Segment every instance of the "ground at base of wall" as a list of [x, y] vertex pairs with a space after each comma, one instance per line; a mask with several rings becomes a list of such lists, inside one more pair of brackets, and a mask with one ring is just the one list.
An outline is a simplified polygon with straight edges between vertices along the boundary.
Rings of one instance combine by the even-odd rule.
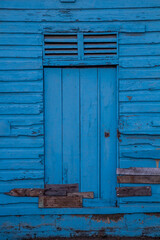
[[56, 238], [58, 237], [54, 238], [51, 237], [47, 238], [38, 238], [22, 239], [25, 240], [160, 240], [160, 237], [146, 237], [142, 236], [144, 237], [94, 237], [96, 238], [92, 237], [81, 237], [75, 238], [77, 237], [69, 238], [62, 238], [60, 237]]

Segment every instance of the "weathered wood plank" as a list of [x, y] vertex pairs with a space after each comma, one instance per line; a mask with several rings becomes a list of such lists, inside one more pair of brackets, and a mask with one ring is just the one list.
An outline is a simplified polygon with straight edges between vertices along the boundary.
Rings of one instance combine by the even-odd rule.
[[[21, 46], [25, 45], [32, 46], [36, 45], [34, 46], [42, 46], [43, 41], [42, 34], [37, 34], [39, 33], [33, 34], [24, 34], [18, 33], [20, 34], [1, 34], [0, 43], [0, 45], [5, 45], [9, 46], [10, 45], [14, 46], [16, 45]], [[23, 47], [20, 48], [23, 49]]]
[[[6, 81], [4, 82], [13, 81], [35, 81], [42, 80], [43, 78], [43, 71], [41, 70], [18, 70], [20, 71], [15, 70], [11, 71], [11, 70], [9, 71], [0, 71], [0, 81]], [[23, 89], [23, 83], [18, 83]], [[31, 84], [32, 86], [32, 83], [28, 83]], [[32, 88], [34, 88], [33, 85]], [[39, 86], [35, 87], [38, 88], [38, 87]], [[35, 82], [34, 84], [36, 84]], [[9, 85], [8, 86], [9, 88]], [[31, 89], [30, 90], [31, 92]]]
[[45, 187], [45, 193], [43, 193], [47, 196], [65, 195], [67, 195], [67, 193], [79, 192], [79, 188], [78, 184], [46, 184]]
[[6, 114], [40, 114], [42, 111], [42, 105], [40, 104], [0, 104], [0, 113], [1, 115]]
[[6, 1], [2, 1], [1, 6], [2, 9], [64, 9], [69, 8], [73, 9], [82, 8], [82, 9], [93, 8], [96, 6], [96, 8], [105, 8], [110, 9], [118, 8], [122, 9], [123, 8], [139, 8], [160, 7], [160, 5], [159, 1], [155, 0], [149, 0], [145, 1], [133, 0], [135, 1], [129, 0], [123, 0], [119, 1], [117, 0], [113, 2], [112, 0], [106, 0], [108, 1], [103, 0], [99, 1], [100, 0], [88, 1], [86, 2], [85, 0], [77, 1], [73, 4], [68, 3], [62, 4], [61, 1], [55, 1], [53, 5], [53, 0], [35, 0], [31, 1], [21, 0], [14, 0], [16, 1], [10, 0], [4, 0]]
[[[150, 44], [152, 43], [146, 44], [148, 43], [140, 44], [138, 43], [132, 44], [127, 43], [123, 45], [121, 43], [119, 46], [119, 54], [120, 58], [122, 56], [149, 56], [160, 55], [160, 44], [156, 43], [158, 44]], [[156, 40], [156, 39], [157, 38], [153, 39]]]
[[[144, 92], [144, 90], [149, 92], [149, 91], [154, 95], [152, 91], [159, 90], [160, 88], [160, 81], [159, 77], [158, 79], [154, 79], [150, 78], [152, 79], [142, 79], [120, 80], [119, 85], [120, 91], [128, 91], [133, 92], [134, 95], [134, 91], [138, 91], [143, 90]], [[136, 69], [135, 70], [136, 72]]]
[[[130, 44], [134, 44], [134, 48], [136, 45], [137, 44], [146, 44], [144, 45], [149, 44], [160, 43], [160, 32], [156, 31], [158, 32], [153, 32], [137, 33], [120, 33], [119, 38], [119, 43], [120, 45], [124, 44], [125, 45]], [[154, 31], [153, 29], [152, 31]]]
[[[8, 159], [1, 159], [0, 162], [0, 169], [3, 170], [11, 170], [9, 169], [16, 170], [43, 170], [44, 168], [44, 166], [43, 159], [39, 158], [40, 159], [10, 159], [12, 160]], [[14, 142], [13, 139], [12, 142]], [[30, 186], [32, 186], [31, 184]]]
[[1, 170], [0, 173], [0, 181], [5, 181], [20, 180], [31, 179], [29, 180], [34, 179], [43, 179], [44, 177], [44, 171], [42, 170]]
[[145, 32], [146, 30], [146, 24], [139, 22], [139, 24], [136, 23], [138, 22], [126, 22], [128, 21], [122, 22], [104, 22], [106, 23], [100, 22], [99, 23], [93, 22], [88, 23], [84, 22], [62, 22], [63, 23], [56, 22], [56, 24], [44, 21], [43, 23], [37, 22], [1, 22], [0, 27], [0, 32], [3, 33], [40, 33], [44, 30], [47, 32], [59, 32], [60, 28], [62, 33], [67, 31], [71, 32], [80, 31], [97, 31], [97, 27], [99, 31], [108, 31], [135, 32]]
[[[137, 101], [149, 102], [153, 101], [160, 102], [160, 91], [158, 90], [154, 90], [154, 92], [150, 90], [142, 91], [139, 89], [136, 90], [138, 91], [121, 91], [119, 94], [119, 100], [124, 102], [139, 102]], [[160, 83], [159, 84], [160, 86]]]
[[129, 102], [123, 103], [124, 102], [120, 103], [120, 112], [123, 113], [152, 113], [150, 112], [156, 113], [160, 113], [160, 103], [158, 102], [151, 102], [147, 103], [149, 102], [140, 103], [140, 104], [137, 102]]
[[40, 189], [44, 188], [44, 180], [43, 178], [33, 179], [22, 179], [24, 178], [15, 180], [12, 179], [11, 181], [5, 180], [7, 181], [0, 181], [0, 192], [4, 194], [4, 192], [10, 191], [11, 189], [16, 188], [42, 188]]
[[5, 45], [7, 46], [1, 45], [0, 48], [0, 57], [3, 58], [7, 58], [5, 57], [10, 58], [42, 58], [42, 46], [23, 46], [19, 45], [14, 46], [10, 45], [12, 46]]
[[154, 184], [160, 184], [160, 176], [117, 176], [117, 179], [118, 183], [139, 183]]
[[[0, 148], [0, 159], [16, 159], [29, 158], [27, 159], [31, 158], [31, 159], [35, 158], [39, 158], [40, 155], [43, 155], [44, 152], [43, 148], [19, 148], [21, 149], [14, 148], [10, 148], [6, 149]], [[7, 180], [7, 176], [5, 176], [6, 178]], [[0, 177], [1, 179], [1, 175]]]
[[7, 70], [5, 71], [12, 70], [24, 70], [22, 69], [26, 70], [26, 69], [30, 70], [34, 69], [32, 70], [41, 70], [43, 68], [42, 63], [42, 59], [40, 58], [32, 59], [34, 58], [28, 59], [30, 58], [0, 58], [0, 70]]
[[43, 102], [43, 94], [41, 93], [0, 93], [0, 103], [10, 103], [12, 104], [17, 103], [21, 104], [22, 103], [33, 103], [31, 104]]
[[10, 192], [5, 192], [6, 195], [20, 197], [36, 197], [40, 196], [44, 194], [44, 189], [36, 188], [38, 189], [34, 188], [15, 188], [9, 191]]
[[79, 192], [75, 193], [68, 193], [67, 196], [81, 196], [82, 198], [93, 199], [94, 197], [94, 192]]
[[82, 206], [82, 197], [80, 196], [64, 196], [60, 197], [59, 195], [59, 197], [51, 196], [40, 196], [39, 199], [39, 208], [81, 208]]
[[156, 175], [160, 175], [160, 168], [140, 168], [133, 167], [129, 168], [118, 168], [116, 172], [118, 173], [116, 174], [125, 175], [154, 175], [152, 176]]
[[[13, 82], [8, 84], [8, 82], [2, 82], [1, 84], [0, 93], [10, 93], [14, 92], [12, 93], [29, 92], [42, 92], [43, 90], [43, 82], [41, 81], [34, 81], [32, 82]], [[24, 70], [24, 74], [25, 76], [25, 72]], [[0, 73], [1, 75], [1, 71]], [[10, 76], [10, 73], [9, 74]], [[7, 76], [6, 77], [7, 79]]]
[[[2, 135], [0, 130], [0, 148], [20, 148], [25, 147], [23, 148], [31, 147], [29, 148], [43, 147], [44, 144], [43, 137], [28, 137], [30, 136], [24, 137], [15, 137], [11, 136], [11, 133], [7, 138], [4, 134], [5, 137], [1, 137]], [[1, 165], [1, 161], [0, 163]]]
[[117, 197], [122, 197], [137, 196], [151, 196], [151, 187], [149, 186], [145, 186], [147, 187], [121, 187], [117, 188], [116, 187]]
[[[151, 68], [124, 68], [120, 67], [119, 70], [119, 78], [122, 79], [133, 79], [137, 78], [141, 80], [138, 81], [141, 81], [143, 79], [147, 79], [152, 78], [152, 79], [156, 78], [159, 79], [159, 75], [160, 69], [159, 67]], [[133, 85], [134, 87], [134, 84]]]
[[159, 56], [133, 56], [135, 57], [131, 56], [132, 57], [128, 56], [126, 56], [128, 57], [120, 57], [119, 61], [119, 65], [124, 68], [129, 68], [136, 67], [134, 68], [150, 67], [154, 67], [158, 65], [160, 65], [160, 60]]
[[160, 117], [158, 113], [154, 114], [149, 114], [143, 115], [145, 114], [140, 115], [136, 114], [124, 114], [121, 116], [120, 117], [120, 132], [126, 134], [136, 134], [141, 135], [139, 134], [152, 135], [158, 135], [160, 132], [160, 128], [159, 130], [160, 124]]
[[82, 15], [82, 10], [77, 9], [73, 10], [69, 9], [67, 10], [67, 14], [62, 11], [50, 9], [48, 10], [18, 10], [18, 14], [17, 15], [17, 10], [1, 10], [0, 13], [0, 21], [2, 22], [6, 21], [21, 22], [21, 21], [28, 22], [38, 22], [42, 21], [53, 22], [51, 21], [58, 22], [75, 22], [76, 20], [85, 22], [91, 22], [95, 21], [96, 22], [100, 21], [102, 22], [106, 21], [110, 22], [115, 21], [126, 21], [155, 20], [159, 20], [159, 9], [155, 8], [144, 9], [139, 8], [129, 9], [121, 9], [121, 11], [118, 10], [120, 9], [107, 9], [107, 15], [106, 13], [106, 9], [103, 8], [98, 11], [95, 8], [88, 11], [88, 9], [84, 9]]

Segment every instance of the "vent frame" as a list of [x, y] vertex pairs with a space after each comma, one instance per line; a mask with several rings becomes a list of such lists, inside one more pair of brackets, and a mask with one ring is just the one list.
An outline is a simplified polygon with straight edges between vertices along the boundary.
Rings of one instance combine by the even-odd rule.
[[118, 32], [63, 32], [59, 33], [55, 32], [44, 32], [43, 51], [43, 66], [58, 66], [85, 65], [83, 64], [90, 65], [104, 65], [108, 64], [109, 65], [118, 64]]

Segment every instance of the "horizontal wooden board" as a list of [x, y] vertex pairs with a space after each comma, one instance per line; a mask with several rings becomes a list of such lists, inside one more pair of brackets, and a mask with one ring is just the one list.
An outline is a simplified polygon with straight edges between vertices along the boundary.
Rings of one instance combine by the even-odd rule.
[[148, 167], [154, 168], [158, 166], [159, 166], [159, 161], [154, 159], [136, 159], [132, 158], [134, 159], [130, 158], [120, 158], [119, 163], [120, 161], [120, 168], [124, 168], [137, 167], [144, 167], [144, 165]]
[[132, 175], [134, 176], [117, 176], [117, 179], [118, 183], [139, 183], [154, 184], [160, 184], [160, 176], [136, 176]]
[[78, 192], [76, 193], [68, 193], [67, 196], [81, 196], [83, 198], [89, 199], [93, 199], [94, 197], [94, 192]]
[[138, 135], [130, 134], [132, 135], [126, 134], [121, 134], [121, 139], [120, 146], [127, 146], [127, 145], [132, 147], [133, 145], [136, 148], [137, 145], [142, 145], [140, 146], [147, 145], [145, 146], [149, 145], [157, 147], [160, 147], [160, 136], [158, 135]]
[[117, 188], [116, 187], [117, 197], [127, 197], [131, 196], [129, 197], [134, 196], [151, 196], [151, 187], [149, 186], [145, 186], [147, 187], [121, 187]]
[[31, 104], [43, 102], [43, 94], [41, 93], [0, 93], [0, 103], [10, 103], [12, 104], [17, 103], [21, 104], [22, 103], [33, 103]]
[[0, 181], [0, 191], [4, 196], [4, 192], [10, 191], [11, 189], [16, 188], [44, 188], [44, 179], [42, 178], [40, 179], [21, 179], [15, 180], [13, 179], [9, 181], [8, 180], [4, 181]]
[[82, 206], [82, 197], [80, 196], [61, 196], [57, 197], [53, 196], [40, 196], [39, 199], [39, 208], [81, 208]]
[[42, 34], [37, 34], [38, 33], [34, 34], [1, 34], [0, 43], [0, 45], [6, 45], [8, 46], [13, 45], [11, 46], [16, 45], [21, 46], [25, 45], [32, 46], [32, 45], [39, 46], [37, 45], [42, 46], [43, 41]]
[[119, 124], [120, 130], [121, 133], [136, 134], [143, 134], [158, 135], [160, 132], [160, 116], [158, 113], [154, 114], [150, 114], [146, 113], [148, 114], [140, 114], [142, 115], [134, 114], [123, 114], [120, 116], [120, 120]]
[[44, 168], [44, 163], [43, 159], [39, 158], [40, 159], [10, 159], [12, 160], [8, 159], [1, 159], [0, 162], [0, 169], [3, 170], [32, 170], [30, 169], [37, 170], [43, 170]]
[[32, 148], [37, 147], [42, 147], [44, 146], [43, 137], [15, 137], [9, 136], [11, 137], [0, 137], [0, 148], [7, 148], [5, 147], [12, 148], [24, 148], [22, 147], [26, 148], [28, 147]]
[[153, 32], [137, 33], [120, 33], [119, 38], [119, 42], [120, 46], [122, 44], [128, 45], [126, 44], [134, 44], [136, 47], [136, 44], [149, 44], [160, 43], [160, 32], [156, 31], [158, 32]]
[[[0, 79], [1, 83], [2, 81], [6, 82], [11, 81], [16, 81], [14, 82], [22, 81], [26, 82], [27, 81], [39, 81], [43, 79], [43, 71], [41, 70], [13, 70], [15, 71], [9, 70], [11, 71], [0, 71]], [[22, 85], [23, 87], [23, 84]], [[8, 86], [9, 88], [9, 85]], [[31, 89], [30, 90], [31, 92]]]
[[0, 173], [0, 181], [8, 181], [6, 180], [10, 181], [12, 180], [33, 179], [40, 179], [44, 178], [44, 171], [42, 170], [1, 170]]
[[[86, 2], [83, 0], [82, 1], [77, 3], [76, 0], [74, 4], [69, 4], [69, 1], [56, 1], [53, 7], [53, 2], [50, 0], [47, 1], [47, 0], [40, 1], [40, 0], [35, 1], [35, 0], [31, 3], [27, 3], [23, 0], [22, 1], [18, 0], [16, 0], [16, 4], [13, 4], [11, 0], [6, 0], [2, 5], [2, 9], [47, 9], [63, 9], [69, 6], [71, 9], [82, 8], [94, 8], [95, 5], [97, 9], [98, 8], [138, 8], [158, 7], [160, 6], [158, 2], [156, 0], [152, 1], [143, 2], [139, 3], [137, 0], [133, 2], [134, 1], [127, 1], [121, 0], [121, 2], [117, 1], [114, 2], [114, 5], [112, 1], [102, 1], [100, 3], [96, 0], [93, 2]], [[65, 4], [61, 4], [60, 2], [65, 2]]]
[[143, 146], [136, 145], [138, 146], [134, 146], [122, 147], [120, 149], [120, 157], [125, 158], [131, 158], [140, 159], [138, 158], [145, 159], [149, 158], [152, 159], [159, 159], [160, 155], [159, 150], [159, 148], [142, 145]]
[[52, 32], [59, 32], [61, 29], [61, 32], [66, 32], [66, 31], [70, 32], [85, 31], [96, 31], [100, 31], [105, 32], [103, 31], [108, 31], [115, 32], [113, 31], [130, 32], [145, 32], [146, 27], [146, 24], [139, 22], [128, 22], [104, 22], [106, 23], [98, 22], [92, 22], [88, 23], [84, 22], [64, 22], [60, 23], [56, 22], [56, 24], [53, 24], [53, 22], [45, 22], [45, 21], [41, 23], [39, 22], [1, 22], [0, 29], [0, 33], [42, 33], [42, 31], [54, 33]]
[[141, 44], [138, 43], [128, 44], [127, 43], [123, 45], [121, 44], [119, 44], [119, 54], [120, 58], [122, 56], [153, 56], [160, 55], [160, 44], [156, 43], [156, 44], [147, 43]]
[[138, 168], [134, 167], [136, 168], [118, 168], [116, 172], [118, 173], [116, 174], [125, 175], [146, 175], [151, 176], [149, 175], [153, 176], [156, 175], [160, 175], [160, 168]]
[[45, 186], [45, 190], [44, 194], [47, 196], [65, 195], [67, 195], [67, 193], [79, 192], [79, 188], [78, 184], [46, 184]]
[[24, 70], [22, 69], [26, 70], [26, 69], [30, 70], [34, 69], [32, 70], [41, 70], [42, 68], [42, 59], [38, 58], [35, 59], [31, 58], [32, 59], [26, 58], [28, 59], [24, 58], [0, 58], [0, 70]]
[[29, 158], [33, 159], [36, 158], [36, 159], [40, 157], [40, 156], [44, 154], [44, 149], [42, 148], [19, 148], [21, 149], [15, 148], [0, 148], [0, 159], [19, 159], [26, 158], [30, 159]]
[[40, 104], [9, 104], [5, 103], [7, 104], [0, 104], [0, 113], [1, 115], [6, 114], [38, 114], [42, 112], [42, 105]]
[[[26, 92], [24, 93], [28, 92], [32, 93], [33, 92], [42, 92], [43, 90], [43, 82], [41, 81], [25, 82], [25, 81], [23, 82], [13, 82], [9, 84], [7, 83], [9, 82], [2, 82], [1, 85], [0, 92], [3, 93], [9, 93], [9, 92], [11, 93], [14, 92], [12, 93], [19, 92], [17, 93], [22, 92]], [[25, 72], [24, 73], [25, 75]]]
[[160, 65], [160, 60], [159, 56], [135, 56], [134, 58], [129, 56], [125, 57], [120, 57], [119, 61], [119, 65], [124, 68], [129, 68], [136, 67], [134, 68], [150, 67], [155, 67]]
[[[140, 91], [144, 90], [149, 92], [154, 95], [154, 92], [150, 92], [156, 90], [160, 90], [160, 80], [158, 79], [147, 79], [149, 80], [145, 79], [144, 80], [142, 79], [135, 79], [133, 80], [120, 80], [119, 83], [119, 87], [121, 91]], [[135, 70], [136, 72], [136, 69]], [[133, 93], [134, 95], [134, 92]]]
[[139, 91], [121, 91], [119, 94], [119, 100], [125, 102], [137, 102], [135, 101], [140, 102], [140, 101], [143, 102], [150, 102], [154, 101], [159, 102], [160, 100], [160, 91], [158, 90], [151, 91], [147, 90], [145, 91], [141, 91], [137, 90]]
[[11, 46], [6, 45], [8, 46], [1, 45], [3, 46], [0, 45], [0, 58], [42, 58], [42, 46], [15, 46], [11, 45]]
[[135, 8], [156, 7], [160, 7], [159, 1], [155, 0], [151, 0], [139, 2], [138, 0], [132, 1], [133, 0], [128, 0], [127, 2], [124, 0], [119, 1], [117, 0], [113, 2], [112, 0], [108, 0], [107, 2], [104, 0], [100, 0], [102, 1], [97, 0], [91, 1], [93, 2], [83, 0], [79, 1], [74, 1], [76, 2], [72, 4], [68, 3], [63, 3], [63, 4], [59, 1], [55, 1], [54, 6], [52, 0], [34, 0], [31, 2], [27, 2], [24, 0], [17, 0], [13, 2], [12, 0], [4, 0], [6, 1], [2, 2], [1, 7], [3, 9], [58, 9], [56, 8], [61, 9], [69, 8], [68, 7], [72, 9], [81, 8], [94, 8], [96, 5], [96, 8], [122, 8]]
[[[148, 79], [152, 78], [152, 79], [156, 78], [159, 79], [159, 73], [160, 69], [159, 67], [151, 68], [126, 68], [128, 69], [120, 67], [119, 70], [119, 79], [136, 79], [136, 78], [141, 81], [143, 79]], [[154, 89], [154, 86], [153, 87]]]
[[150, 112], [155, 113], [160, 113], [160, 103], [158, 102], [150, 102], [144, 103], [140, 102], [142, 103], [126, 102], [128, 103], [121, 103], [120, 106], [120, 112], [123, 113], [152, 113]]
[[5, 192], [6, 195], [18, 197], [38, 197], [44, 194], [44, 189], [36, 188], [38, 189], [34, 188], [15, 188], [9, 191], [10, 192]]
[[19, 206], [19, 207], [23, 205], [24, 203], [24, 205], [27, 204], [31, 207], [31, 206], [35, 206], [38, 205], [38, 196], [37, 198], [33, 197], [16, 197], [7, 195], [3, 193], [1, 193], [0, 196], [1, 202], [1, 206], [6, 207], [4, 206], [8, 206], [8, 208], [12, 208], [12, 207], [14, 204]]
[[[38, 136], [42, 136], [44, 133], [44, 127], [41, 123], [41, 125], [25, 126], [26, 125], [22, 126], [21, 127], [22, 123], [20, 126], [12, 126], [11, 129], [11, 136], [34, 136], [34, 137]], [[18, 125], [18, 124], [19, 123], [15, 124]]]
[[52, 22], [73, 22], [78, 21], [91, 22], [95, 21], [96, 22], [100, 21], [102, 22], [106, 21], [110, 22], [115, 21], [125, 21], [152, 20], [160, 20], [159, 13], [159, 9], [155, 8], [144, 9], [139, 8], [129, 9], [121, 9], [121, 11], [118, 10], [120, 9], [104, 9], [104, 6], [103, 8], [98, 10], [97, 12], [97, 9], [90, 9], [90, 11], [88, 11], [88, 9], [81, 10], [77, 9], [73, 10], [69, 9], [67, 10], [67, 14], [62, 11], [58, 10], [49, 10], [51, 9], [45, 10], [18, 10], [18, 14], [17, 15], [17, 10], [1, 10], [0, 13], [0, 21], [2, 22], [7, 21], [11, 21], [15, 22], [19, 21], [30, 22], [39, 22], [43, 21]]

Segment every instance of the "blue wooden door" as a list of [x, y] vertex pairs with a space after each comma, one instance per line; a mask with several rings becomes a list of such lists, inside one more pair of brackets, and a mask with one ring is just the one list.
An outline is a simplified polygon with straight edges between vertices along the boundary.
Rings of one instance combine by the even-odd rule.
[[45, 182], [49, 184], [79, 183], [81, 192], [93, 191], [96, 201], [94, 199], [95, 206], [102, 202], [106, 205], [115, 205], [116, 199], [115, 189], [116, 185], [117, 144], [116, 101], [116, 68], [94, 67], [90, 68], [47, 68], [44, 70], [45, 82]]

